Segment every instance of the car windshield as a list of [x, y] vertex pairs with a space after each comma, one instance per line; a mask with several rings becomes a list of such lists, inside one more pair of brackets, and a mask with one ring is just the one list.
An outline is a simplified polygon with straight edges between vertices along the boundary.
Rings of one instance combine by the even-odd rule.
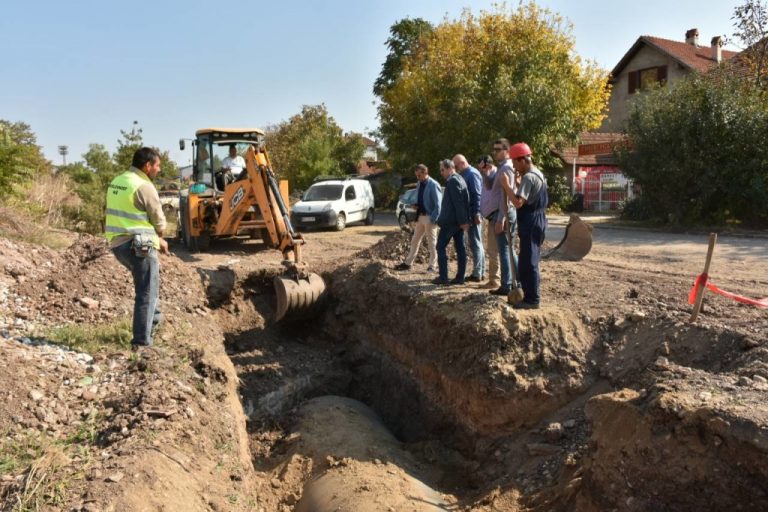
[[304, 198], [305, 201], [329, 201], [340, 199], [344, 185], [336, 184], [322, 184], [320, 185], [312, 185], [306, 192]]
[[413, 189], [409, 190], [402, 195], [400, 200], [405, 204], [415, 204], [418, 199], [418, 188]]

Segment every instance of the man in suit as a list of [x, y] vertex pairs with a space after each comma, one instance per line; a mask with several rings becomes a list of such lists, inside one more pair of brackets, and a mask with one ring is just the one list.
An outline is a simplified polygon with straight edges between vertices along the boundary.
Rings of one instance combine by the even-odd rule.
[[[464, 284], [467, 260], [466, 249], [464, 243], [464, 232], [470, 227], [470, 197], [465, 181], [456, 171], [455, 166], [452, 160], [447, 159], [440, 162], [440, 173], [446, 181], [440, 212], [437, 223], [440, 228], [437, 243], [437, 252], [439, 271], [439, 276], [432, 283], [442, 285], [452, 284], [457, 285]], [[448, 280], [447, 246], [450, 240], [454, 240], [458, 263], [457, 273], [454, 279]]]

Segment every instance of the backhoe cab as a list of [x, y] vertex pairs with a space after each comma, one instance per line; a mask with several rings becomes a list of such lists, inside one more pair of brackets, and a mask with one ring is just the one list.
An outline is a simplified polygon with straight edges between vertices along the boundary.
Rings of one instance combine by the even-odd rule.
[[[302, 259], [301, 246], [305, 243], [303, 237], [294, 231], [289, 219], [287, 182], [283, 181], [278, 185], [264, 146], [264, 132], [254, 128], [237, 129], [207, 128], [196, 131], [196, 138], [192, 141], [193, 163], [192, 181], [189, 188], [181, 192], [179, 204], [179, 236], [191, 251], [206, 251], [213, 239], [248, 235], [252, 238], [260, 237], [267, 245], [282, 251], [285, 274], [274, 278], [277, 300], [276, 320], [280, 320], [289, 312], [300, 312], [312, 308], [326, 288], [319, 275], [310, 273]], [[183, 138], [179, 147], [184, 150], [185, 146]]]

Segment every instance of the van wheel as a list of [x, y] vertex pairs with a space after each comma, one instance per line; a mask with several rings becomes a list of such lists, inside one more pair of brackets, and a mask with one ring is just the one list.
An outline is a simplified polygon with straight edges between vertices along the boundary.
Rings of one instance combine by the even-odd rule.
[[345, 229], [346, 225], [346, 217], [344, 213], [339, 213], [337, 217], [335, 228], [336, 231], [341, 231]]
[[369, 226], [374, 224], [374, 209], [370, 207], [367, 212], [364, 223]]

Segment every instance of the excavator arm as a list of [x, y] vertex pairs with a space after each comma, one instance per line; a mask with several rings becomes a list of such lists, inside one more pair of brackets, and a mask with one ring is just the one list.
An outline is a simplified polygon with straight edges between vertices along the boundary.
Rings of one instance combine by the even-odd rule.
[[289, 210], [282, 197], [267, 154], [263, 149], [257, 149], [252, 146], [246, 152], [247, 185], [241, 194], [251, 193], [252, 199], [246, 202], [244, 197], [238, 200], [246, 204], [246, 209], [252, 202], [259, 208], [271, 246], [280, 250], [283, 255], [283, 264], [285, 268], [283, 275], [276, 276], [273, 281], [277, 298], [276, 320], [282, 320], [289, 312], [301, 314], [314, 307], [321, 297], [325, 289], [325, 284], [320, 276], [310, 272], [302, 257], [302, 247], [305, 242], [301, 234], [295, 232], [290, 222]]

